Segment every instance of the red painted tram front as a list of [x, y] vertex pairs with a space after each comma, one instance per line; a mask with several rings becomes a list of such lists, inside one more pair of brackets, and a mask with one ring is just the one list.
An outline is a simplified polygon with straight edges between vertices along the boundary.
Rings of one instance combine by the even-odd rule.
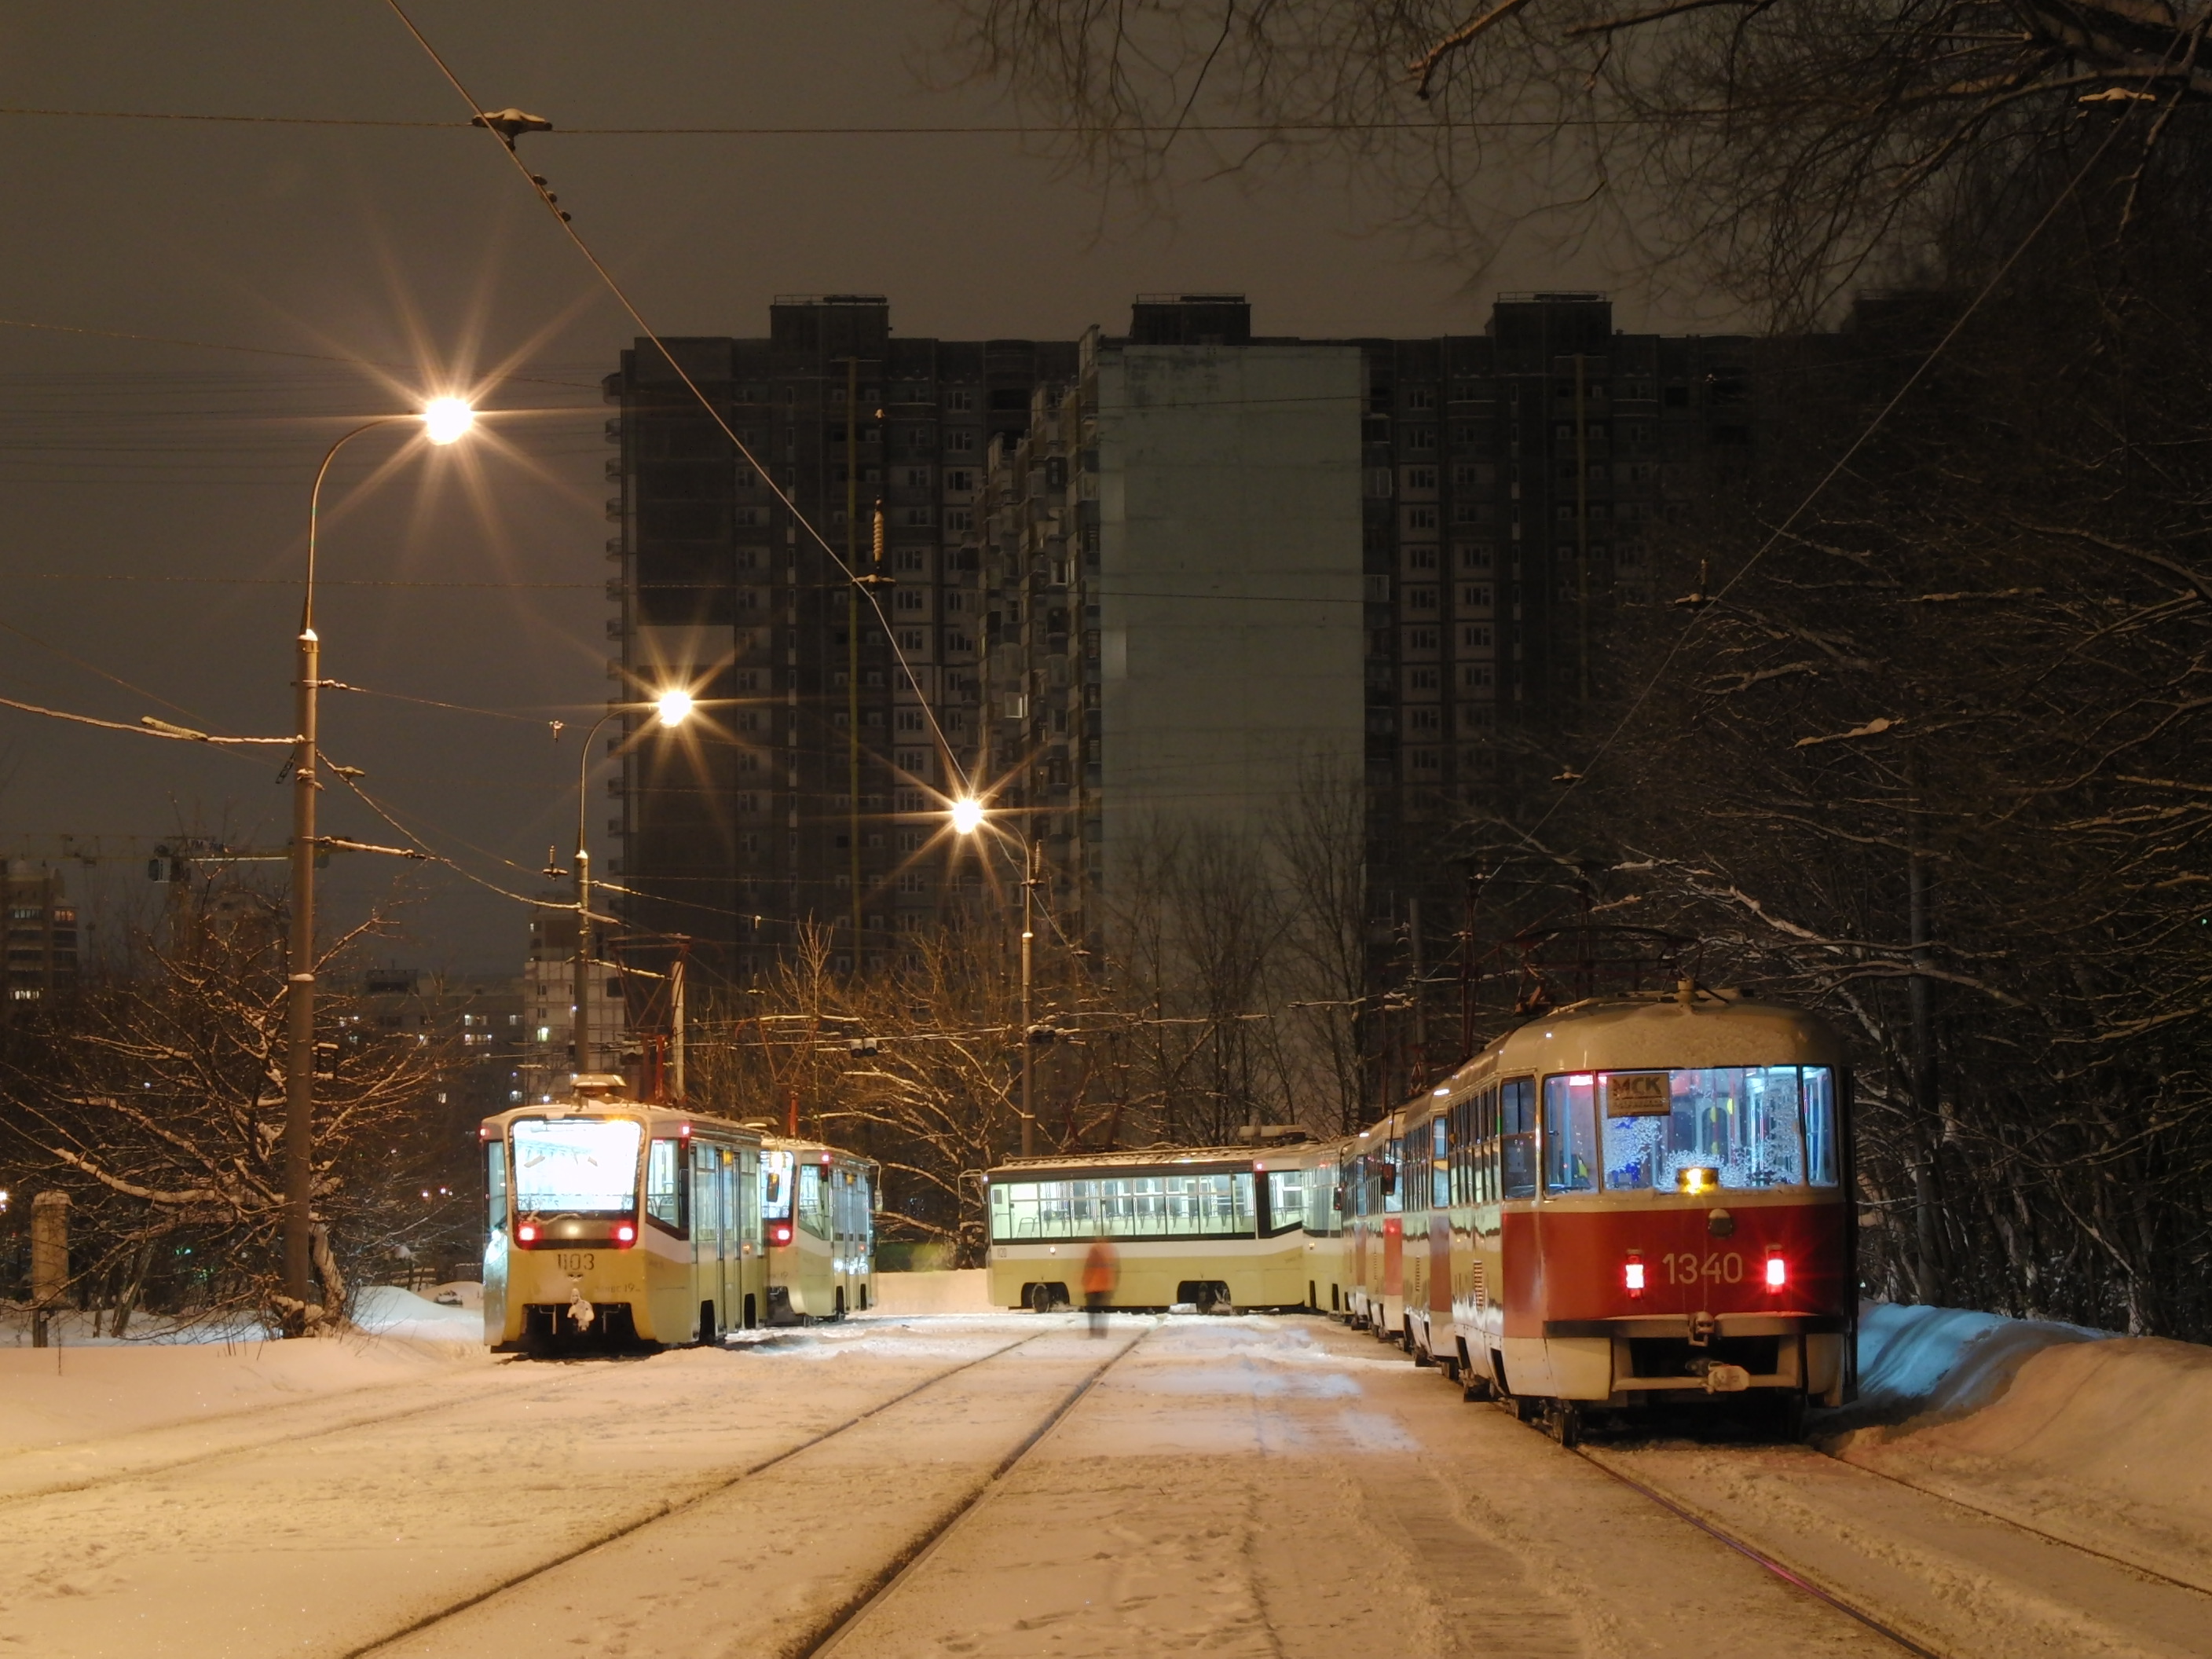
[[1459, 1371], [1468, 1383], [1571, 1418], [1583, 1407], [1770, 1394], [1785, 1404], [1841, 1404], [1848, 1394], [1856, 1303], [1843, 1047], [1831, 1028], [1802, 1011], [1688, 988], [1674, 996], [1595, 1000], [1538, 1018], [1492, 1043], [1416, 1107], [1401, 1112], [1408, 1285], [1401, 1317], [1404, 1340]]

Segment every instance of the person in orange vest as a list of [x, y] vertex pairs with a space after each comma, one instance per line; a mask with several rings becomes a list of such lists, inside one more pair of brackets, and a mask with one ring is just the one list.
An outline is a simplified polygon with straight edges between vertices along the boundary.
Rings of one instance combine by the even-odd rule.
[[1092, 1335], [1102, 1338], [1105, 1336], [1108, 1308], [1118, 1279], [1118, 1255], [1110, 1241], [1103, 1237], [1094, 1240], [1086, 1255], [1082, 1275], [1082, 1285]]

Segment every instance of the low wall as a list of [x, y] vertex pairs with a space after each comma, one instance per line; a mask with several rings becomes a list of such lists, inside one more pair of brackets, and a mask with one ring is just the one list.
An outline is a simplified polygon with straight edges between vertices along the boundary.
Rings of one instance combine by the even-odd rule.
[[988, 1298], [988, 1272], [981, 1269], [875, 1273], [871, 1282], [871, 1310], [887, 1315], [939, 1315], [984, 1313], [994, 1310]]

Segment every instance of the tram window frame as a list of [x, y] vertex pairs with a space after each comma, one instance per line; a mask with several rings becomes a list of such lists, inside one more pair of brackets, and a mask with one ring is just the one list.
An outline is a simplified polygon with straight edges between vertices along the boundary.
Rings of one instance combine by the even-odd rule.
[[507, 1224], [507, 1148], [503, 1139], [495, 1138], [486, 1141], [488, 1221], [490, 1231], [497, 1232], [504, 1230]]
[[[810, 1158], [799, 1164], [794, 1185], [793, 1218], [798, 1231], [828, 1243], [832, 1238], [834, 1231], [830, 1203], [834, 1202], [834, 1188], [829, 1202], [823, 1196], [828, 1169], [819, 1163]], [[810, 1183], [815, 1194], [811, 1206], [807, 1200]], [[806, 1178], [811, 1172], [814, 1178], [811, 1184]]]
[[1537, 1195], [1540, 1172], [1535, 1079], [1532, 1076], [1506, 1079], [1500, 1086], [1499, 1172], [1501, 1200], [1510, 1201], [1531, 1199]]
[[1402, 1213], [1404, 1209], [1404, 1181], [1405, 1160], [1401, 1138], [1394, 1134], [1386, 1143], [1386, 1156], [1379, 1174], [1381, 1187], [1381, 1212], [1386, 1215]]
[[1431, 1142], [1432, 1155], [1431, 1187], [1432, 1207], [1449, 1208], [1455, 1200], [1451, 1147], [1450, 1113], [1449, 1109], [1437, 1113], [1431, 1121]]
[[[1261, 1236], [1271, 1237], [1306, 1228], [1307, 1206], [1306, 1178], [1309, 1172], [1303, 1169], [1266, 1171], [1267, 1225]], [[1287, 1183], [1295, 1188], [1296, 1202], [1286, 1205], [1279, 1198], [1279, 1189]], [[1286, 1222], [1285, 1215], [1296, 1218]], [[1255, 1201], [1258, 1185], [1255, 1182]]]
[[1595, 1193], [1599, 1189], [1600, 1172], [1605, 1160], [1597, 1127], [1598, 1073], [1588, 1072], [1548, 1075], [1543, 1079], [1541, 1137], [1544, 1189], [1548, 1196]]
[[690, 1207], [688, 1159], [684, 1156], [684, 1141], [674, 1136], [653, 1136], [647, 1142], [641, 1212], [649, 1224], [677, 1237], [688, 1237]]
[[[1765, 1191], [1838, 1185], [1835, 1165], [1834, 1068], [1783, 1063], [1765, 1066], [1623, 1069], [1603, 1073], [1602, 1164], [1607, 1191], [1628, 1194], [1674, 1190], [1676, 1170], [1691, 1166], [1714, 1170], [1717, 1188], [1735, 1191]], [[1668, 1111], [1615, 1106], [1612, 1079], [1656, 1076], [1667, 1079]], [[1686, 1129], [1693, 1144], [1680, 1145]], [[1821, 1122], [1814, 1127], [1815, 1097]]]

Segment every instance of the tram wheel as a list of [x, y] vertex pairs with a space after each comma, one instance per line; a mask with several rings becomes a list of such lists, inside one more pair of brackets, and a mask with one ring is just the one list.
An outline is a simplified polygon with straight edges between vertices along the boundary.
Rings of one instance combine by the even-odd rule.
[[1032, 1311], [1041, 1315], [1050, 1312], [1053, 1306], [1053, 1299], [1049, 1286], [1043, 1284], [1036, 1284], [1030, 1288], [1030, 1304]]
[[1463, 1381], [1462, 1391], [1463, 1402], [1474, 1403], [1486, 1401], [1495, 1398], [1493, 1387], [1488, 1379], [1469, 1376]]
[[1547, 1426], [1552, 1436], [1563, 1449], [1573, 1449], [1581, 1443], [1583, 1429], [1583, 1417], [1580, 1407], [1570, 1402], [1556, 1402], [1549, 1414]]

